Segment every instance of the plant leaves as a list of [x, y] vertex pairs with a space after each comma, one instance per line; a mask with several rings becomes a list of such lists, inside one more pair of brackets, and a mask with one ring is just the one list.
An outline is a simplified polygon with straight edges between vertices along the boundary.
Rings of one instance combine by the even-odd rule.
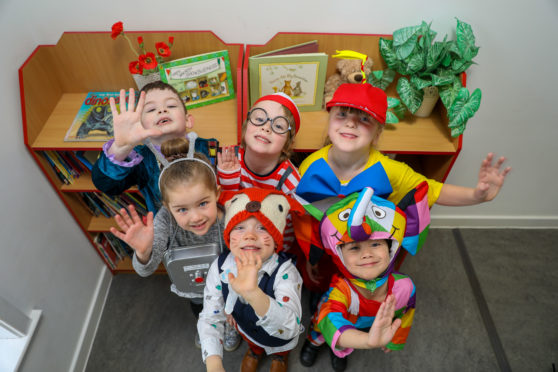
[[388, 86], [393, 82], [395, 75], [395, 71], [390, 69], [384, 70], [377, 70], [368, 75], [369, 81], [372, 85], [381, 89], [385, 91]]
[[442, 42], [435, 42], [429, 49], [426, 56], [426, 71], [432, 71], [438, 67], [444, 60], [447, 53], [449, 46], [446, 42], [447, 35]]
[[397, 57], [394, 50], [393, 45], [393, 40], [388, 39], [380, 38], [379, 44], [380, 52], [388, 68], [395, 70], [403, 74], [401, 62]]
[[397, 57], [401, 60], [406, 59], [415, 49], [421, 26], [412, 26], [406, 27], [394, 31], [393, 36], [393, 46]]
[[399, 119], [394, 113], [389, 110], [386, 113], [386, 124], [394, 124], [399, 123], [400, 120]]
[[439, 69], [436, 74], [431, 74], [432, 84], [433, 85], [439, 87], [445, 85], [452, 84], [455, 78], [455, 74], [445, 69]]
[[392, 97], [387, 96], [388, 105], [388, 109], [386, 115], [386, 123], [394, 124], [399, 122], [405, 115], [406, 109], [399, 99]]
[[442, 102], [448, 111], [456, 97], [462, 87], [461, 81], [455, 76], [453, 76], [453, 84], [443, 85], [438, 87], [440, 98]]
[[387, 96], [389, 97], [387, 97], [388, 109], [389, 109], [393, 108], [399, 105], [400, 105], [401, 101], [399, 99], [392, 97]]
[[449, 127], [452, 128], [452, 136], [456, 137], [464, 131], [467, 121], [479, 110], [482, 95], [480, 89], [477, 88], [470, 96], [467, 88], [461, 88], [451, 107], [448, 111], [448, 115], [450, 120]]
[[408, 108], [411, 113], [415, 113], [421, 105], [423, 97], [423, 91], [418, 89], [414, 88], [411, 84], [406, 78], [403, 77], [399, 79], [397, 86], [397, 91], [401, 100]]
[[457, 22], [456, 31], [456, 43], [458, 48], [460, 52], [461, 57], [467, 61], [471, 61], [477, 54], [479, 48], [475, 46], [475, 37], [472, 30], [471, 26], [467, 23], [463, 22], [456, 18]]
[[423, 70], [424, 66], [424, 55], [422, 52], [418, 52], [410, 56], [410, 58], [405, 62], [407, 63], [406, 68], [404, 75], [411, 75]]
[[413, 87], [418, 90], [421, 90], [426, 87], [431, 86], [433, 85], [431, 80], [427, 80], [422, 78], [420, 78], [415, 75], [414, 75], [410, 78], [410, 82]]

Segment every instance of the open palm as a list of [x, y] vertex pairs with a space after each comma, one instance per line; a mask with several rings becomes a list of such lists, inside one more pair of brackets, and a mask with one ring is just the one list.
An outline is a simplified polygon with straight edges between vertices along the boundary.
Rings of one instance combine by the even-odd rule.
[[494, 153], [489, 153], [482, 163], [479, 172], [479, 177], [477, 185], [475, 189], [475, 198], [481, 201], [489, 201], [494, 199], [503, 185], [507, 174], [511, 171], [511, 167], [507, 167], [501, 171], [500, 169], [505, 161], [505, 157], [500, 157], [495, 164], [492, 164], [494, 156]]
[[145, 92], [142, 91], [136, 108], [134, 90], [132, 87], [129, 91], [128, 101], [126, 105], [125, 89], [120, 90], [120, 112], [118, 112], [114, 98], [111, 97], [109, 101], [113, 115], [114, 139], [115, 139], [114, 146], [121, 148], [132, 148], [151, 136], [157, 136], [162, 134], [160, 130], [155, 128], [145, 129], [141, 122], [141, 116], [145, 101]]
[[393, 319], [395, 312], [395, 298], [393, 295], [389, 295], [381, 305], [377, 313], [369, 333], [368, 342], [369, 346], [374, 348], [378, 347], [382, 347], [388, 344], [392, 339], [395, 333], [401, 324], [401, 319]]
[[130, 204], [129, 208], [130, 214], [123, 207], [120, 211], [120, 214], [115, 216], [115, 220], [121, 231], [120, 231], [113, 227], [110, 228], [111, 233], [128, 244], [128, 245], [134, 249], [138, 258], [142, 261], [148, 261], [151, 253], [154, 235], [153, 220], [153, 213], [149, 212], [146, 218], [146, 223], [144, 224], [134, 207]]

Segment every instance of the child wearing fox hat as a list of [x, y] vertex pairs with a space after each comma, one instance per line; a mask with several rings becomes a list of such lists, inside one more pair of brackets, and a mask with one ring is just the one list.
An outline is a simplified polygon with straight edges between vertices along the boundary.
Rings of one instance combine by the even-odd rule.
[[226, 204], [224, 239], [231, 251], [224, 253], [212, 264], [208, 273], [204, 295], [204, 308], [199, 317], [198, 328], [201, 340], [202, 356], [208, 371], [223, 371], [222, 348], [223, 329], [225, 321], [232, 321], [249, 346], [241, 364], [241, 371], [256, 371], [258, 363], [265, 353], [272, 355], [271, 371], [287, 371], [288, 353], [296, 347], [299, 334], [303, 332], [304, 327], [300, 324], [301, 314], [301, 291], [302, 279], [291, 259], [282, 252], [284, 231], [289, 213], [304, 213], [302, 206], [279, 191], [249, 188], [236, 193]]
[[356, 349], [382, 348], [385, 352], [402, 349], [409, 333], [415, 309], [415, 286], [408, 276], [394, 272], [394, 261], [402, 246], [414, 253], [419, 249], [427, 233], [430, 219], [427, 200], [428, 186], [426, 181], [406, 196], [400, 205], [408, 212], [388, 201], [373, 194], [374, 190], [368, 187], [343, 199], [331, 198], [304, 207], [315, 217], [319, 219], [319, 238], [323, 247], [341, 273], [334, 275], [329, 289], [324, 295], [312, 320], [310, 331], [300, 354], [300, 360], [303, 365], [310, 366], [314, 364], [320, 346], [327, 342], [331, 349], [331, 362], [335, 371], [344, 371], [347, 363], [346, 356]]

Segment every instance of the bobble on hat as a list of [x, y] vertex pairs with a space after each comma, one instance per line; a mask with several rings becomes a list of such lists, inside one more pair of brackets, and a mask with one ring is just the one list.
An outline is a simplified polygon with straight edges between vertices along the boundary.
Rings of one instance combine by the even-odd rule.
[[346, 83], [339, 86], [335, 92], [332, 98], [326, 105], [326, 109], [329, 111], [331, 107], [335, 106], [350, 107], [361, 110], [367, 113], [383, 124], [385, 125], [387, 109], [387, 96], [385, 92], [379, 88], [374, 87], [370, 84], [354, 84]]
[[282, 250], [283, 246], [283, 236], [287, 221], [287, 217], [289, 213], [295, 213], [304, 214], [304, 209], [300, 204], [280, 191], [276, 190], [267, 190], [256, 188], [248, 188], [240, 191], [230, 198], [225, 204], [226, 211], [224, 237], [225, 242], [230, 248], [230, 233], [233, 227], [239, 223], [251, 217], [258, 219], [271, 235], [276, 244], [276, 251]]
[[292, 114], [294, 118], [295, 124], [295, 135], [298, 131], [300, 126], [300, 114], [298, 109], [295, 103], [290, 96], [282, 92], [278, 92], [270, 95], [263, 96], [256, 101], [254, 105], [261, 101], [274, 101], [279, 103], [287, 108]]

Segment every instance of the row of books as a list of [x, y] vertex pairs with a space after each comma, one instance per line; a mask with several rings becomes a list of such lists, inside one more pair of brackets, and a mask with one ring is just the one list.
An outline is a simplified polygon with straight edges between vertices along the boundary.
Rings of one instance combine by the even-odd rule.
[[58, 178], [65, 184], [71, 184], [84, 173], [90, 173], [96, 158], [98, 157], [99, 151], [60, 151], [46, 150], [41, 152], [46, 161], [52, 168]]
[[77, 194], [78, 198], [87, 209], [96, 217], [103, 216], [109, 218], [111, 218], [118, 214], [122, 208], [128, 209], [128, 205], [133, 205], [140, 216], [146, 216], [148, 212], [144, 197], [139, 193], [125, 192], [117, 196], [109, 196], [100, 192], [80, 192], [75, 194]]
[[128, 245], [110, 233], [100, 233], [94, 238], [94, 242], [96, 247], [109, 265], [113, 270], [117, 268], [117, 263], [127, 257], [132, 257], [133, 251]]

